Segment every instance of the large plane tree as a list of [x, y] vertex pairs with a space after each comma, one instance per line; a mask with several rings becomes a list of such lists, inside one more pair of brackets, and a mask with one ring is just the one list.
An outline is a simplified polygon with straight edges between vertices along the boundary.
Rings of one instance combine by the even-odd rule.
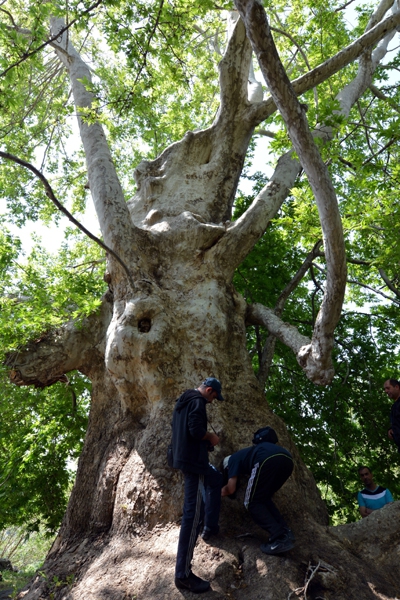
[[[395, 555], [389, 551], [399, 542], [400, 529], [393, 525], [399, 509], [396, 504], [357, 524], [328, 529], [327, 512], [311, 474], [302, 461], [282, 421], [270, 409], [265, 398], [265, 371], [271, 363], [276, 339], [292, 350], [306, 377], [317, 385], [329, 385], [334, 375], [332, 352], [347, 281], [345, 242], [350, 248], [354, 266], [377, 263], [380, 268], [373, 276], [395, 290], [397, 273], [388, 273], [383, 257], [361, 255], [362, 241], [369, 249], [366, 231], [356, 225], [343, 233], [342, 218], [360, 221], [369, 210], [370, 228], [378, 227], [372, 205], [396, 186], [397, 90], [388, 80], [387, 52], [400, 24], [397, 2], [383, 1], [374, 9], [359, 8], [359, 24], [353, 29], [345, 25], [344, 6], [319, 3], [262, 4], [252, 0], [237, 0], [234, 6], [181, 2], [127, 3], [107, 0], [90, 5], [4, 2], [0, 5], [2, 46], [2, 188], [16, 219], [24, 207], [28, 217], [49, 216], [51, 203], [62, 209], [69, 200], [77, 210], [90, 192], [102, 235], [96, 240], [107, 258], [103, 277], [108, 287], [95, 311], [87, 296], [100, 290], [93, 284], [80, 293], [81, 308], [68, 296], [68, 279], [64, 275], [65, 301], [58, 313], [71, 319], [58, 327], [50, 320], [53, 298], [44, 285], [47, 303], [37, 337], [7, 355], [12, 381], [19, 386], [48, 387], [78, 370], [91, 381], [91, 409], [84, 445], [67, 511], [42, 573], [32, 583], [24, 598], [178, 598], [172, 575], [182, 497], [182, 478], [165, 466], [172, 410], [178, 393], [212, 374], [221, 380], [226, 403], [211, 407], [210, 418], [223, 440], [210, 459], [218, 466], [223, 456], [250, 443], [253, 430], [268, 423], [276, 428], [280, 441], [295, 455], [295, 472], [277, 498], [296, 535], [297, 547], [287, 558], [262, 556], [258, 549], [260, 532], [246, 519], [239, 500], [223, 506], [221, 539], [212, 547], [201, 544], [195, 555], [219, 598], [392, 598], [398, 590]], [[244, 299], [232, 284], [237, 269], [280, 214], [286, 218], [287, 243], [303, 248], [303, 261], [281, 291], [275, 307]], [[272, 173], [251, 202], [233, 218], [237, 188], [256, 134], [270, 136]], [[322, 294], [312, 323], [293, 325], [282, 318], [285, 301], [315, 265], [323, 272]], [[262, 363], [264, 375], [257, 377], [245, 342], [249, 325], [268, 331]], [[71, 114], [77, 118], [85, 163], [65, 147], [64, 128]], [[297, 229], [298, 207], [302, 206], [302, 234]], [[253, 535], [245, 545], [241, 537], [247, 531]], [[214, 87], [218, 64], [218, 98]]]

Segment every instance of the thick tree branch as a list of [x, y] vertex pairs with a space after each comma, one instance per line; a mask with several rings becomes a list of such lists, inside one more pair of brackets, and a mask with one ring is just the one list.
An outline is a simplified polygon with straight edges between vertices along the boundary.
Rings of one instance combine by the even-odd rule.
[[366, 27], [366, 31], [370, 30], [382, 20], [389, 9], [390, 10], [393, 6], [396, 0], [381, 0], [378, 6], [374, 12], [371, 16], [369, 21]]
[[[247, 150], [254, 128], [245, 118], [250, 104], [247, 95], [251, 49], [242, 21], [238, 20], [232, 30], [224, 56], [219, 65], [220, 75], [221, 104], [212, 126], [205, 130], [193, 132], [187, 132], [183, 139], [170, 146], [158, 157], [152, 161], [143, 160], [135, 170], [137, 192], [134, 198], [128, 203], [131, 217], [136, 223], [142, 222], [146, 228], [155, 213], [170, 218], [189, 212], [200, 218], [200, 222], [205, 223], [221, 224], [230, 219], [238, 181], [242, 170]], [[176, 188], [186, 179], [185, 193], [177, 197]]]
[[245, 29], [240, 21], [232, 18], [232, 31], [229, 38], [227, 48], [219, 64], [220, 100], [220, 107], [216, 118], [216, 122], [221, 119], [225, 120], [229, 115], [233, 97], [236, 102], [236, 107], [243, 107], [248, 105], [248, 90], [247, 86], [250, 66], [251, 62], [251, 48]]
[[254, 51], [257, 56], [261, 70], [271, 92], [273, 98], [287, 126], [289, 135], [308, 177], [310, 185], [314, 193], [322, 227], [327, 265], [327, 282], [323, 301], [315, 325], [312, 343], [302, 350], [302, 366], [313, 381], [323, 384], [329, 383], [334, 374], [331, 359], [331, 352], [333, 345], [333, 332], [340, 317], [346, 282], [346, 268], [343, 233], [336, 195], [326, 167], [315, 144], [305, 116], [280, 60], [275, 46], [264, 9], [255, 0], [236, 0], [236, 4], [243, 20]]
[[223, 265], [228, 280], [232, 277], [235, 269], [242, 262], [254, 245], [263, 234], [270, 220], [274, 218], [293, 186], [297, 177], [301, 171], [301, 167], [297, 159], [293, 157], [293, 150], [280, 157], [272, 177], [260, 193], [241, 217], [227, 226], [227, 234], [219, 241], [216, 251], [217, 258]]
[[[356, 77], [338, 94], [337, 99], [339, 100], [341, 108], [339, 114], [347, 117], [352, 107], [356, 101], [368, 88], [371, 83], [373, 73], [378, 65], [386, 55], [389, 43], [396, 33], [396, 29], [393, 28], [388, 31], [382, 37], [378, 46], [373, 52], [365, 52], [360, 60], [359, 70]], [[400, 20], [400, 9], [394, 16], [388, 19], [396, 18]], [[363, 35], [368, 35], [369, 32]], [[378, 24], [374, 29], [379, 26]], [[387, 18], [384, 23], [388, 20]]]
[[297, 356], [302, 348], [310, 344], [311, 340], [298, 332], [297, 328], [282, 321], [274, 312], [274, 310], [268, 308], [258, 303], [255, 303], [247, 306], [246, 324], [257, 325], [261, 325], [266, 328], [269, 332], [292, 350]]
[[[308, 60], [306, 53], [304, 52], [302, 48], [293, 37], [292, 35], [284, 30], [271, 27], [271, 31], [273, 31], [286, 37], [290, 40], [297, 49], [297, 50], [303, 59], [306, 65], [308, 70], [311, 71], [311, 67]], [[314, 101], [317, 108], [318, 105], [318, 95], [317, 90], [316, 88], [313, 89]]]
[[107, 141], [102, 126], [97, 122], [88, 125], [84, 118], [85, 110], [91, 108], [93, 95], [82, 82], [87, 81], [90, 85], [91, 79], [91, 74], [89, 69], [73, 46], [65, 32], [63, 34], [64, 24], [61, 19], [52, 19], [51, 24], [52, 36], [57, 38], [52, 43], [60, 60], [65, 67], [69, 75], [75, 104], [77, 108], [79, 129], [85, 152], [90, 188], [104, 241], [110, 247], [119, 255], [124, 263], [134, 262], [138, 254], [136, 244], [137, 233], [131, 221], [120, 182], [113, 163]]
[[[266, 227], [270, 218], [275, 215], [285, 198], [282, 187], [283, 181], [288, 192], [294, 184], [296, 178], [301, 169], [299, 164], [296, 168], [296, 162], [292, 157], [292, 152], [285, 155], [287, 161], [291, 157], [291, 162], [293, 178], [289, 184], [290, 174], [289, 169], [283, 169], [283, 173], [279, 177], [279, 169], [284, 164], [279, 161], [274, 176], [248, 209], [237, 222], [228, 227], [227, 235], [220, 242], [222, 251], [224, 246], [228, 249], [228, 254], [232, 257], [242, 260], [252, 246], [262, 235], [261, 227]], [[388, 42], [394, 34], [393, 29], [372, 54], [362, 60], [355, 80], [345, 88], [337, 97], [341, 106], [340, 114], [347, 117], [358, 96], [363, 93], [370, 83], [374, 69], [386, 53]], [[333, 137], [332, 129], [321, 126], [313, 134], [328, 140]], [[275, 177], [278, 183], [278, 188], [274, 190], [274, 183]], [[398, 12], [390, 23], [397, 22]], [[386, 30], [386, 26], [379, 29], [381, 35]], [[246, 249], [242, 256], [240, 251], [242, 247]], [[237, 243], [236, 248], [233, 242], [234, 237]], [[363, 44], [368, 38], [363, 37]], [[299, 81], [305, 79], [301, 77]], [[232, 235], [232, 239], [228, 238]]]
[[[314, 259], [321, 254], [320, 249], [322, 244], [322, 240], [319, 240], [314, 246], [307, 256], [302, 264], [294, 276], [284, 289], [280, 295], [275, 306], [274, 311], [275, 315], [279, 317], [281, 316], [287, 300], [291, 294], [297, 287], [310, 267]], [[273, 357], [276, 339], [275, 336], [270, 333], [267, 338], [261, 354], [259, 370], [257, 377], [262, 387], [264, 387], [267, 380]]]
[[[227, 268], [227, 273], [233, 273], [235, 267], [237, 267], [264, 232], [270, 220], [274, 217], [293, 186], [298, 175], [301, 171], [301, 165], [292, 157], [294, 152], [290, 151], [279, 159], [275, 172], [266, 186], [260, 193], [246, 212], [234, 223], [229, 226], [227, 234], [220, 242], [219, 252], [222, 259], [225, 251], [229, 261]], [[339, 114], [347, 118], [353, 105], [370, 84], [374, 70], [386, 53], [389, 40], [395, 33], [391, 31], [373, 53], [363, 58], [356, 76], [337, 96], [340, 106]], [[333, 138], [335, 130], [322, 124], [313, 132], [314, 136], [323, 138], [326, 142]], [[233, 259], [236, 264], [231, 264]]]
[[[309, 90], [315, 87], [354, 61], [362, 55], [364, 51], [369, 49], [389, 34], [394, 35], [397, 27], [400, 25], [400, 12], [397, 12], [378, 24], [348, 46], [332, 57], [311, 71], [293, 81], [292, 86], [296, 94], [300, 95]], [[250, 109], [255, 126], [265, 120], [275, 112], [276, 106], [272, 97], [266, 100], [262, 105], [250, 107]]]
[[380, 268], [379, 270], [379, 274], [380, 274], [387, 287], [399, 298], [400, 298], [400, 290], [393, 285], [393, 284], [388, 277], [384, 269]]
[[104, 363], [104, 349], [99, 348], [104, 343], [104, 339], [112, 314], [112, 304], [110, 296], [106, 294], [103, 298], [100, 310], [87, 318], [77, 327], [73, 321], [55, 331], [44, 335], [39, 339], [16, 351], [8, 354], [5, 363], [10, 369], [10, 380], [18, 386], [31, 385], [38, 387], [45, 387], [60, 381], [67, 382], [65, 374], [73, 370], [78, 370], [90, 376], [91, 366], [94, 362], [94, 353], [100, 353], [102, 357], [101, 363]]

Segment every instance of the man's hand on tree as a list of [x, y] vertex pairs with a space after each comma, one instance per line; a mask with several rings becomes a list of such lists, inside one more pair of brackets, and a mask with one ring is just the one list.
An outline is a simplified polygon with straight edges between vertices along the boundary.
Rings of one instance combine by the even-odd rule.
[[364, 506], [360, 506], [359, 509], [360, 515], [361, 513], [362, 518], [364, 518], [371, 514], [373, 511], [373, 510], [368, 508]]
[[222, 497], [231, 495], [236, 491], [237, 483], [237, 476], [236, 476], [229, 479], [227, 484], [221, 488], [221, 495]]
[[211, 445], [213, 447], [219, 444], [220, 440], [220, 439], [216, 434], [211, 432], [207, 432], [203, 438], [203, 440], [207, 440]]

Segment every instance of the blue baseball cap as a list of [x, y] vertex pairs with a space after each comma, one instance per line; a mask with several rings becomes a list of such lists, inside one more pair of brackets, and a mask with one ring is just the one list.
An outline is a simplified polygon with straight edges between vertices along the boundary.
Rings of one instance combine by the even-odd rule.
[[221, 384], [219, 380], [213, 377], [208, 377], [210, 378], [205, 379], [203, 383], [206, 387], [212, 387], [212, 388], [216, 393], [217, 391], [217, 399], [220, 401], [224, 401], [224, 399], [221, 394], [222, 388]]

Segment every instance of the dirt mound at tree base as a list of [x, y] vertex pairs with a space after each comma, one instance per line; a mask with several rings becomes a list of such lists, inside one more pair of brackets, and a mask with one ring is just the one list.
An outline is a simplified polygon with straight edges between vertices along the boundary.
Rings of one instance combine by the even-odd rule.
[[[296, 547], [282, 556], [267, 556], [260, 551], [259, 546], [268, 537], [244, 518], [244, 523], [230, 527], [223, 524], [220, 535], [207, 543], [200, 539], [195, 549], [193, 571], [200, 576], [210, 580], [212, 589], [201, 597], [205, 599], [260, 600], [281, 600], [303, 598], [305, 590], [308, 600], [393, 600], [400, 598], [400, 584], [394, 565], [398, 561], [400, 549], [400, 536], [392, 524], [400, 521], [400, 502], [395, 502], [358, 523], [336, 527], [325, 527], [305, 522], [295, 529]], [[129, 537], [107, 537], [90, 540], [52, 554], [45, 565], [46, 579], [39, 575], [27, 591], [21, 592], [18, 598], [26, 600], [140, 600], [148, 599], [169, 600], [196, 597], [178, 590], [174, 587], [174, 570], [179, 524], [171, 524]]]

